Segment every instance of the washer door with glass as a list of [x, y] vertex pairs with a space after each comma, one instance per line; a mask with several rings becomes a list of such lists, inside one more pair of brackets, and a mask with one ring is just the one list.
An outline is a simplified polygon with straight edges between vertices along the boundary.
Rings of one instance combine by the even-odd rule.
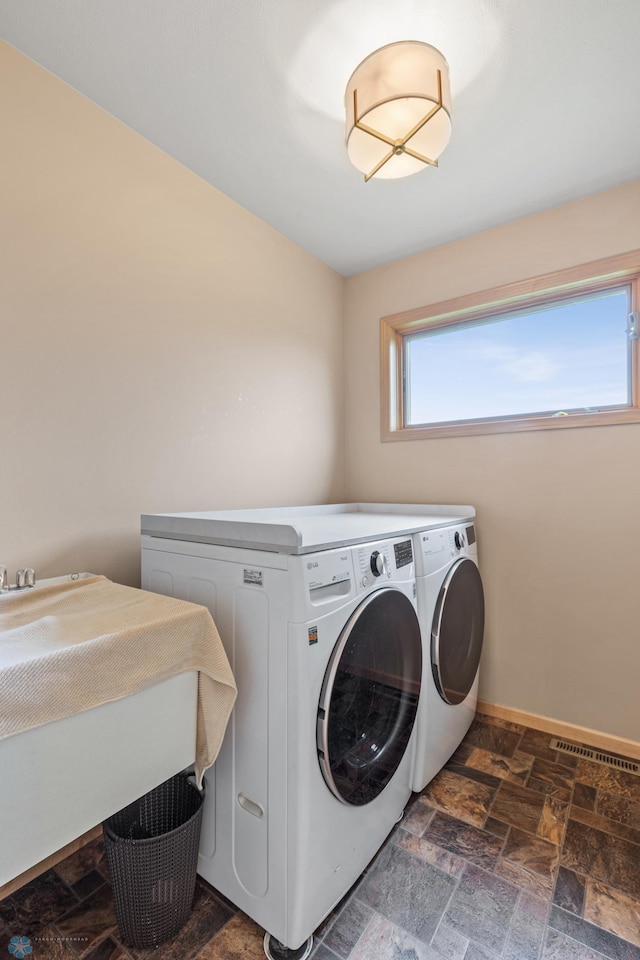
[[453, 705], [461, 703], [469, 694], [477, 674], [482, 648], [484, 625], [484, 600], [482, 583], [476, 563], [466, 558], [460, 558], [450, 568], [440, 590], [434, 613], [431, 642], [432, 671], [437, 690], [444, 701]]
[[404, 593], [392, 588], [382, 588], [369, 596], [353, 613], [344, 628], [333, 651], [325, 676], [318, 710], [317, 742], [320, 765], [327, 784], [338, 799], [349, 805], [363, 805], [372, 801], [384, 790], [396, 771], [406, 750], [415, 720], [421, 683], [422, 649], [419, 623], [412, 603]]

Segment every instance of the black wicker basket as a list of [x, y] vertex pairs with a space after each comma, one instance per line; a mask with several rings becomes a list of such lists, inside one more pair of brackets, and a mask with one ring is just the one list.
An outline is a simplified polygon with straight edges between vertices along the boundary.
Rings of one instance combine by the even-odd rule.
[[124, 943], [133, 947], [144, 948], [155, 947], [176, 935], [188, 918], [193, 904], [202, 813], [203, 796], [194, 784], [183, 774], [178, 774], [115, 814], [103, 823], [106, 855], [111, 878], [117, 922]]

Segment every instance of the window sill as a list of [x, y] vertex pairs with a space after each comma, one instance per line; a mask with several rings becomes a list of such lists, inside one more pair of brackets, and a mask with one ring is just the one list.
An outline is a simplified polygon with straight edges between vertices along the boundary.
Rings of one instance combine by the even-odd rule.
[[592, 413], [571, 413], [564, 416], [547, 415], [543, 416], [503, 418], [488, 420], [406, 427], [383, 431], [381, 437], [382, 441], [393, 441], [416, 440], [505, 433], [601, 426], [640, 422], [640, 408], [626, 408]]

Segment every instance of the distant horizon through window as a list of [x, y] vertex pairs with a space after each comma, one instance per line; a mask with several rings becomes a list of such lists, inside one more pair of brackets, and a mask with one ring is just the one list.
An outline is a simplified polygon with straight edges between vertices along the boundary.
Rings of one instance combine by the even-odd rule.
[[430, 327], [404, 335], [404, 427], [431, 426], [516, 417], [561, 417], [575, 413], [593, 413], [631, 407], [633, 400], [628, 320], [631, 309], [631, 286], [623, 282], [618, 286], [557, 301], [520, 308], [500, 315]]

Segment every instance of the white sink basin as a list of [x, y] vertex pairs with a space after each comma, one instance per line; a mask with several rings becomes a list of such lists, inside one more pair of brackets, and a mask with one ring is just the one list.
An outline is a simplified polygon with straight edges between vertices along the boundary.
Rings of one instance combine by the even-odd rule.
[[195, 756], [197, 701], [197, 672], [190, 672], [173, 677], [135, 694], [0, 740], [0, 833], [2, 840], [0, 863], [0, 887], [75, 839], [164, 780], [193, 763]]
[[0, 832], [2, 836], [2, 855], [0, 859], [0, 886], [16, 877], [177, 772], [193, 763], [195, 757], [197, 672], [176, 676], [134, 695], [8, 738], [0, 742]]

